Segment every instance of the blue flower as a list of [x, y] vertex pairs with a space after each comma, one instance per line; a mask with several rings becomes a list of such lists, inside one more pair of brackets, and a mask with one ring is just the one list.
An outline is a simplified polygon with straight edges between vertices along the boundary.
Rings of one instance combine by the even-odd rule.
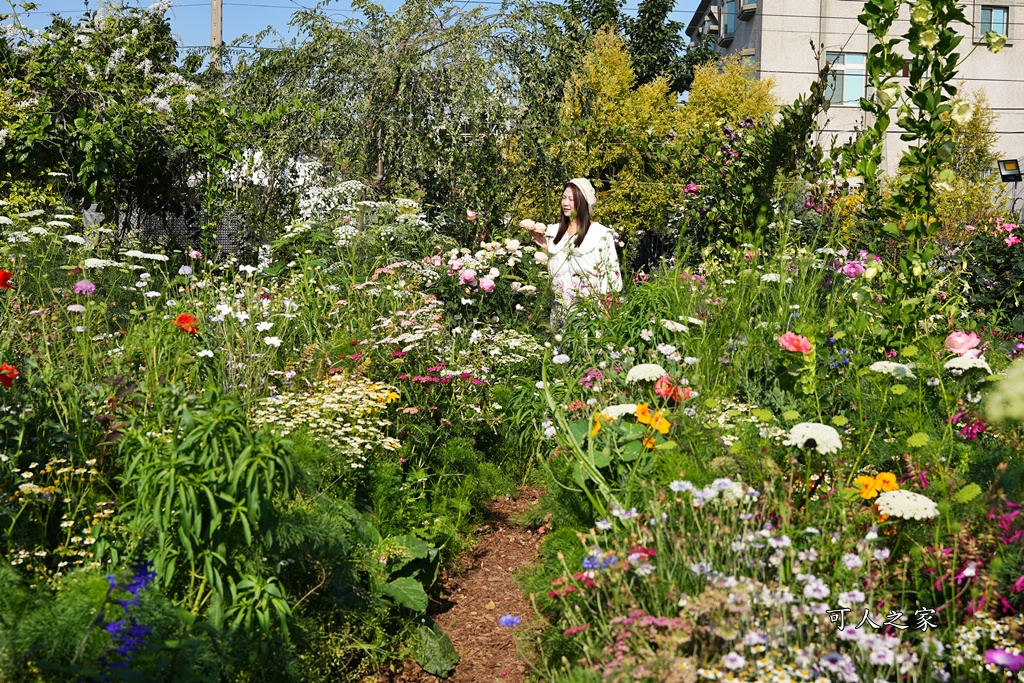
[[590, 555], [583, 559], [582, 564], [583, 568], [589, 570], [598, 568], [600, 565], [600, 558]]
[[505, 627], [515, 627], [521, 623], [521, 617], [514, 615], [504, 615], [498, 619], [498, 625]]

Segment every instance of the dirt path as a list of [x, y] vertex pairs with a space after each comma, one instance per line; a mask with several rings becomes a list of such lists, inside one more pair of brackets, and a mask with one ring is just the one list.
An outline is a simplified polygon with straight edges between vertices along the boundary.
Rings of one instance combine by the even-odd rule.
[[[529, 666], [518, 656], [515, 641], [533, 615], [533, 607], [517, 586], [513, 572], [535, 560], [543, 535], [536, 531], [520, 529], [513, 521], [521, 512], [538, 503], [542, 489], [521, 489], [518, 499], [500, 499], [489, 505], [487, 518], [479, 533], [476, 545], [463, 558], [461, 571], [449, 573], [442, 577], [441, 600], [432, 603], [428, 612], [449, 636], [461, 658], [453, 674], [445, 680], [451, 683], [524, 683]], [[432, 683], [442, 680], [424, 672], [416, 665], [410, 663], [395, 681], [403, 683]], [[500, 626], [497, 620], [504, 615], [521, 616], [522, 624], [512, 628]]]

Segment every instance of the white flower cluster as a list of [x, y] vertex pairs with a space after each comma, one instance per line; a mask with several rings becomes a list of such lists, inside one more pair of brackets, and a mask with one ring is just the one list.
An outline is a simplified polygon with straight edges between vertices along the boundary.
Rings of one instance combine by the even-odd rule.
[[648, 363], [646, 364], [640, 364], [635, 366], [628, 371], [625, 379], [626, 383], [633, 383], [641, 381], [655, 381], [668, 373], [660, 364]]
[[903, 364], [887, 361], [878, 361], [869, 366], [869, 369], [878, 373], [891, 375], [900, 378], [916, 378], [912, 371], [913, 363]]
[[903, 519], [928, 519], [938, 516], [939, 512], [937, 505], [929, 498], [920, 494], [902, 489], [880, 493], [875, 502], [880, 513]]
[[819, 453], [823, 455], [834, 453], [842, 449], [842, 442], [837, 431], [833, 427], [819, 423], [809, 422], [795, 424], [790, 430], [789, 436], [782, 444], [802, 448], [813, 448]]

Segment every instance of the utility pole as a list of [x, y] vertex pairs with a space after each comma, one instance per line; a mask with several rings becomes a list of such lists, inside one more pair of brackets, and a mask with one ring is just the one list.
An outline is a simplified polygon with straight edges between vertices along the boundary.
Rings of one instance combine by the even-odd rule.
[[211, 0], [211, 65], [217, 70], [221, 72], [223, 68], [221, 51], [223, 44], [223, 31], [222, 0]]

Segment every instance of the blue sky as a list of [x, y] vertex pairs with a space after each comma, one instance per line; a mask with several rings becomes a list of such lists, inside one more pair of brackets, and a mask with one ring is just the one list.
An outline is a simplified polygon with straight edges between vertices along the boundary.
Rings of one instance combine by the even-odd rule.
[[[244, 35], [253, 35], [270, 26], [281, 35], [289, 38], [295, 35], [288, 25], [292, 13], [301, 8], [312, 8], [317, 0], [223, 0], [224, 39], [227, 44]], [[173, 30], [182, 46], [209, 46], [211, 5], [209, 0], [178, 0], [169, 12]], [[35, 0], [40, 7], [30, 15], [24, 17], [25, 23], [36, 28], [43, 28], [50, 23], [50, 13], [58, 13], [68, 17], [79, 17], [87, 9], [84, 0]], [[676, 0], [675, 11], [669, 18], [685, 23], [691, 18], [699, 0]], [[353, 15], [348, 0], [330, 3], [328, 10], [336, 13], [339, 20]], [[377, 0], [389, 13], [402, 5], [401, 0]], [[633, 16], [639, 0], [625, 0], [624, 12]], [[127, 5], [148, 6], [152, 0], [124, 0]], [[89, 9], [95, 9], [100, 4], [97, 0], [90, 0]], [[478, 3], [470, 1], [467, 5], [484, 4], [499, 4], [495, 2]]]

